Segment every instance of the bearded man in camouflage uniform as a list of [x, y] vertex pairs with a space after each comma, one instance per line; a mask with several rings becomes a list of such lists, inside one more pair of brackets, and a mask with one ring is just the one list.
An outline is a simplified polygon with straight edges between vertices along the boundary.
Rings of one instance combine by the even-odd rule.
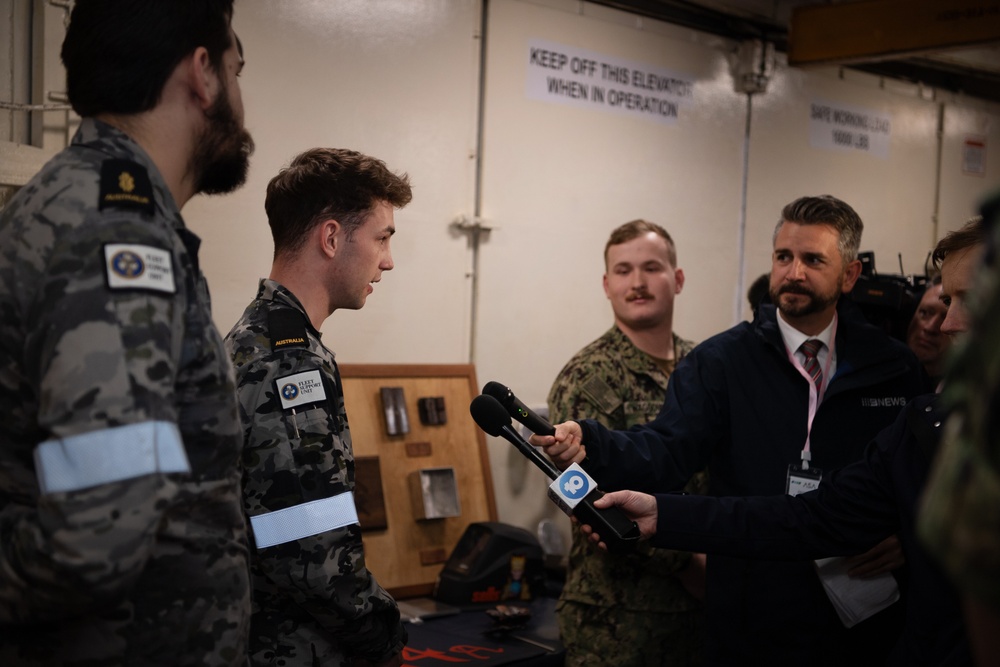
[[231, 26], [232, 0], [77, 0], [62, 49], [70, 102], [83, 119], [71, 145], [50, 161], [8, 204], [0, 221], [0, 509], [0, 665], [245, 665], [250, 606], [246, 525], [241, 511], [239, 459], [242, 444], [231, 368], [211, 315], [206, 284], [197, 264], [198, 238], [186, 228], [179, 210], [194, 194], [231, 192], [244, 182], [253, 143], [243, 127], [243, 107], [236, 77], [244, 62]]
[[[662, 405], [668, 379], [676, 365], [695, 345], [673, 333], [673, 302], [685, 283], [683, 271], [677, 267], [675, 246], [670, 236], [661, 226], [638, 219], [614, 229], [605, 248], [604, 289], [614, 311], [615, 326], [575, 355], [560, 372], [547, 398], [553, 422], [592, 417], [612, 429], [624, 429], [653, 420]], [[703, 624], [703, 609], [698, 597], [704, 574], [703, 555], [640, 546], [634, 554], [613, 555], [591, 548], [578, 529], [574, 529], [567, 581], [557, 607], [563, 643], [567, 646], [566, 666], [633, 665], [701, 665]], [[704, 493], [705, 473], [698, 473], [687, 486], [689, 492]]]
[[389, 239], [395, 231], [392, 211], [409, 203], [412, 194], [406, 176], [392, 174], [381, 161], [353, 151], [315, 148], [298, 156], [268, 184], [265, 206], [276, 249], [269, 279], [261, 280], [257, 295], [225, 339], [236, 369], [245, 441], [244, 505], [251, 522], [255, 548], [252, 560], [254, 607], [251, 629], [251, 662], [260, 665], [398, 665], [406, 637], [396, 604], [365, 567], [362, 538], [354, 501], [354, 461], [341, 382], [334, 355], [321, 341], [321, 324], [337, 308], [360, 309], [383, 272], [393, 268]]

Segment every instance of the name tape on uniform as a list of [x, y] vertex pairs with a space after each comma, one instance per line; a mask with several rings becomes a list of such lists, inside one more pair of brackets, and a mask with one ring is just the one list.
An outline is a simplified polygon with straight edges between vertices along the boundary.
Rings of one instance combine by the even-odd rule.
[[174, 294], [176, 290], [171, 254], [169, 250], [138, 244], [106, 244], [104, 248], [108, 288], [117, 290], [128, 289], [151, 290]]
[[326, 400], [326, 395], [319, 370], [312, 370], [280, 378], [275, 380], [283, 409], [295, 408], [301, 405]]

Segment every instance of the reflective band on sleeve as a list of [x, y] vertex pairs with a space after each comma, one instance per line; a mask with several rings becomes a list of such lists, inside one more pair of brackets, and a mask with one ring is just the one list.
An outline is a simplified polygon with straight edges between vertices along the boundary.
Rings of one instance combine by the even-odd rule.
[[34, 454], [38, 482], [42, 493], [69, 492], [155, 473], [188, 473], [190, 468], [180, 434], [174, 423], [157, 421], [120, 426], [58, 439], [47, 440], [36, 447]]
[[307, 502], [287, 508], [255, 516], [250, 518], [257, 548], [261, 549], [315, 535], [359, 522], [352, 492], [345, 492], [329, 498]]

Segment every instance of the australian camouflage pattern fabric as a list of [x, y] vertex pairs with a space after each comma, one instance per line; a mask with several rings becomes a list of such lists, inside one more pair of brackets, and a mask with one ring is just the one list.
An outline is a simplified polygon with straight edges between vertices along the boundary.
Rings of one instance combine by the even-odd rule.
[[[262, 280], [256, 297], [225, 339], [236, 370], [245, 441], [244, 505], [248, 516], [255, 517], [353, 493], [355, 485], [353, 452], [340, 379], [333, 353], [324, 346], [295, 296], [273, 280]], [[403, 650], [406, 637], [395, 602], [366, 568], [360, 526], [354, 524], [258, 549], [252, 555], [254, 601], [251, 634], [252, 663], [258, 665], [349, 665], [354, 657], [380, 662]], [[284, 409], [281, 392], [292, 382], [312, 377], [321, 382], [322, 400]]]
[[122, 132], [85, 118], [70, 146], [55, 157], [8, 204], [0, 216], [0, 505], [0, 665], [245, 665], [250, 613], [247, 534], [241, 503], [239, 461], [242, 441], [231, 368], [221, 337], [212, 323], [207, 287], [198, 266], [198, 239], [185, 226], [170, 192], [149, 157]]
[[[700, 664], [703, 605], [684, 589], [674, 574], [689, 564], [690, 553], [651, 548], [643, 543], [633, 554], [613, 556], [595, 549], [574, 529], [566, 583], [558, 607], [563, 642], [567, 647], [567, 665], [679, 665]], [[654, 420], [662, 406], [669, 376], [651, 357], [638, 349], [616, 325], [599, 338], [578, 352], [562, 369], [549, 392], [548, 402], [552, 423], [592, 418], [612, 429], [622, 430]], [[694, 348], [694, 343], [674, 335], [674, 365]], [[702, 494], [707, 488], [707, 472], [696, 475], [685, 488], [686, 492]]]
[[990, 234], [983, 265], [969, 294], [972, 321], [969, 333], [954, 349], [942, 399], [955, 409], [946, 425], [942, 443], [923, 502], [919, 522], [919, 530], [928, 550], [940, 559], [948, 573], [963, 592], [1000, 613], [1000, 343], [1000, 199], [999, 195], [988, 202], [983, 212]]

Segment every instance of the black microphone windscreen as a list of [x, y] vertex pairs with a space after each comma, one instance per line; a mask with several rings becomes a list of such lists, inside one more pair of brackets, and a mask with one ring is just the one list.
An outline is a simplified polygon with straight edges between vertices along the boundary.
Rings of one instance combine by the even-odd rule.
[[509, 411], [512, 407], [514, 398], [513, 393], [507, 386], [495, 381], [490, 381], [483, 387], [482, 394], [492, 397], [498, 401], [503, 407]]
[[503, 427], [512, 425], [511, 418], [502, 405], [492, 396], [482, 394], [474, 398], [470, 405], [470, 411], [474, 420], [481, 429], [488, 434], [495, 437], [501, 436]]

